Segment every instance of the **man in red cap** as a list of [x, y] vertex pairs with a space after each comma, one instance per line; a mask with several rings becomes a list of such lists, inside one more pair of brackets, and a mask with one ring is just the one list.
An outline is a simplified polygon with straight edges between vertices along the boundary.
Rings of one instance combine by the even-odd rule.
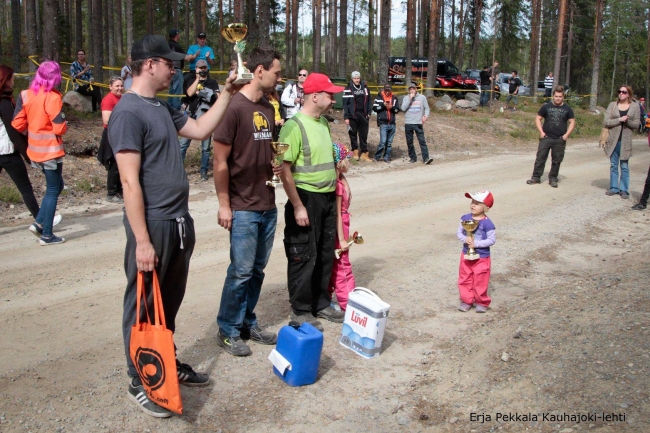
[[[304, 83], [304, 102], [300, 111], [284, 124], [278, 141], [288, 143], [290, 147], [284, 154], [282, 181], [289, 200], [285, 206], [285, 223], [284, 242], [288, 263], [288, 286], [292, 310], [291, 319], [300, 323], [308, 322], [322, 331], [322, 325], [316, 318], [321, 318], [342, 324], [345, 314], [330, 307], [331, 298], [328, 287], [334, 257], [336, 226], [336, 169], [332, 148], [332, 140], [327, 120], [323, 116], [332, 106], [335, 94], [343, 91], [343, 87], [333, 85], [328, 76], [312, 72]], [[348, 164], [346, 159], [338, 164]]]

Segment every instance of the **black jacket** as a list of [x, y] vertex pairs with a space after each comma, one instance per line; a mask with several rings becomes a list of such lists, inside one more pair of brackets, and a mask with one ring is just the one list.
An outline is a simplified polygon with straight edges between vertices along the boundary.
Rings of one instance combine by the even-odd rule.
[[[368, 117], [371, 113], [371, 105], [372, 107], [371, 97], [366, 82], [362, 81], [360, 83], [360, 90], [357, 92], [352, 82], [347, 85], [343, 92], [343, 101], [344, 119], [353, 119], [356, 117], [355, 112], [361, 112]], [[363, 100], [363, 104], [358, 104], [357, 100]], [[356, 91], [358, 94], [354, 95]]]
[[374, 101], [372, 108], [377, 114], [377, 125], [394, 125], [395, 123], [396, 113], [400, 112], [397, 99], [393, 93], [391, 97], [392, 105], [392, 109], [388, 110], [385, 104], [383, 90], [378, 93], [378, 94]]

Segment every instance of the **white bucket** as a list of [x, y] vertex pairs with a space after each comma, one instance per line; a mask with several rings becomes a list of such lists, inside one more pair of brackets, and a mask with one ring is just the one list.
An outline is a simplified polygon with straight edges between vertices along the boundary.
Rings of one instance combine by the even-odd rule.
[[390, 305], [383, 301], [373, 292], [365, 288], [356, 287], [349, 295], [344, 322], [342, 329], [342, 335], [340, 339], [340, 344], [352, 350], [356, 353], [365, 358], [371, 358], [379, 355]]

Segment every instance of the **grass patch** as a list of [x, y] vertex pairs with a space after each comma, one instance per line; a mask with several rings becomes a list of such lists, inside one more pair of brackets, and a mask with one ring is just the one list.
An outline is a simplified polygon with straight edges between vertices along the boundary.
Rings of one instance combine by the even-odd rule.
[[593, 114], [588, 111], [578, 109], [574, 111], [576, 118], [576, 126], [572, 135], [572, 136], [584, 138], [593, 137], [598, 137], [603, 126], [602, 122], [603, 120], [603, 116]]
[[22, 202], [22, 196], [16, 188], [12, 186], [4, 185], [6, 186], [0, 186], [0, 201], [13, 204], [17, 204]]
[[103, 183], [101, 179], [97, 176], [93, 176], [89, 179], [82, 179], [77, 181], [75, 185], [75, 189], [82, 192], [86, 193], [90, 193], [95, 191], [103, 187]]

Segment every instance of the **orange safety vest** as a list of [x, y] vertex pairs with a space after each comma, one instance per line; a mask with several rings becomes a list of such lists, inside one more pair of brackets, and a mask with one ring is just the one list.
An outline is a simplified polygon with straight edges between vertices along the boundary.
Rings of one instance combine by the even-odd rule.
[[60, 93], [55, 90], [48, 92], [42, 90], [37, 93], [30, 89], [21, 92], [16, 105], [16, 113], [11, 125], [20, 132], [27, 130], [28, 145], [27, 154], [32, 161], [40, 163], [65, 156], [62, 140], [61, 136], [67, 131], [67, 124], [62, 108], [62, 98]]

